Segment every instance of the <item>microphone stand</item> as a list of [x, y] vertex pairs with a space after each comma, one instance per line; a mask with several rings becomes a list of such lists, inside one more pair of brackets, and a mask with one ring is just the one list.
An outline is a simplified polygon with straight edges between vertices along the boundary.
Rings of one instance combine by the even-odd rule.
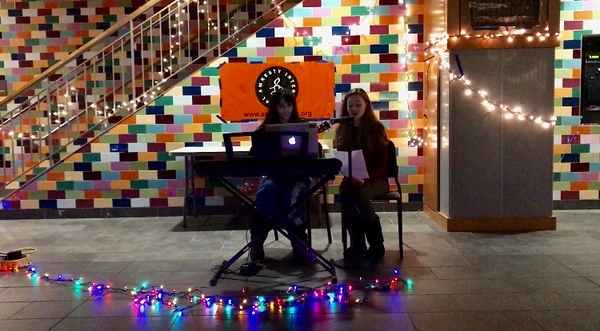
[[[355, 254], [348, 254], [349, 248], [352, 250], [356, 249], [356, 245], [352, 241], [352, 219], [346, 221], [342, 216], [342, 234], [343, 254], [343, 258], [338, 260], [334, 261], [334, 265], [342, 269], [362, 269], [367, 267], [371, 264], [368, 261], [357, 258]], [[350, 137], [348, 155], [347, 153], [348, 161], [348, 173], [349, 187], [350, 205], [355, 209], [354, 201], [352, 179], [352, 161], [353, 141], [354, 117], [344, 117], [339, 119], [350, 123], [349, 135]], [[346, 231], [350, 231], [350, 247], [347, 246], [347, 235]]]

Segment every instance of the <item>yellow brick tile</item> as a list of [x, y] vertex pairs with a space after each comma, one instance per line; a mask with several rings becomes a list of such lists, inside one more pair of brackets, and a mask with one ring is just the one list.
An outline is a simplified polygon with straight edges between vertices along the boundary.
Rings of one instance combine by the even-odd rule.
[[182, 207], [184, 202], [184, 198], [182, 197], [174, 197], [176, 198], [172, 198], [168, 199], [168, 205], [171, 207]]
[[560, 173], [566, 173], [570, 172], [570, 164], [566, 163], [554, 163], [553, 166], [553, 172]]
[[39, 209], [39, 200], [22, 200], [21, 199], [20, 204], [21, 209], [29, 209], [27, 210], [34, 209]]
[[83, 179], [83, 173], [81, 172], [70, 171], [66, 171], [64, 174], [65, 180], [68, 181], [82, 181]]
[[562, 144], [560, 145], [554, 145], [553, 150], [553, 154], [566, 154], [571, 152], [571, 147], [570, 145]]
[[112, 199], [100, 198], [102, 199], [93, 199], [95, 208], [113, 208]]
[[598, 198], [598, 191], [586, 190], [583, 190], [579, 191], [579, 196], [580, 200], [597, 200]]

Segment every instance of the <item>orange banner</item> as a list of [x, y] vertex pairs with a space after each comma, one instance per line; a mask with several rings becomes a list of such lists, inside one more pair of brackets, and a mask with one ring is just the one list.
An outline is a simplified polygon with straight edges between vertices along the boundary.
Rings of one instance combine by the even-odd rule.
[[263, 119], [266, 113], [270, 96], [276, 89], [285, 88], [295, 94], [300, 116], [306, 118], [329, 118], [333, 116], [335, 105], [335, 73], [334, 62], [303, 62], [301, 63], [227, 63], [219, 68], [221, 91], [221, 117], [228, 121], [237, 121], [257, 119]]

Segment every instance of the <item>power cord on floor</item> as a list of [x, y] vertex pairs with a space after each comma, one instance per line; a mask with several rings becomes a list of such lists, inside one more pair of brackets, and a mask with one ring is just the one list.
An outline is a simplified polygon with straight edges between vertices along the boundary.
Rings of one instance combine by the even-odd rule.
[[27, 267], [31, 265], [31, 261], [29, 259], [29, 255], [37, 252], [37, 248], [21, 248], [17, 249], [14, 249], [7, 252], [0, 252], [0, 271], [10, 271], [21, 268]]

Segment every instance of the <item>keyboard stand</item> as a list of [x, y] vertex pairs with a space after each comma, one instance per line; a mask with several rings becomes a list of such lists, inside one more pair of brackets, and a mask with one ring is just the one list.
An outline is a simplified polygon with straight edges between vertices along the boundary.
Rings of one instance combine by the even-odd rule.
[[[270, 162], [266, 164], [249, 159], [237, 161], [215, 161], [197, 162], [194, 169], [198, 175], [215, 180], [236, 197], [243, 203], [257, 210], [254, 200], [230, 182], [226, 177], [249, 177], [266, 175], [277, 176], [305, 176], [319, 178], [317, 182], [310, 187], [308, 191], [299, 197], [297, 201], [278, 215], [267, 220], [268, 225], [265, 229], [265, 236], [272, 229], [289, 239], [292, 243], [306, 252], [308, 256], [312, 258], [331, 274], [331, 280], [333, 284], [337, 284], [337, 278], [333, 259], [328, 260], [297, 236], [285, 230], [280, 224], [285, 217], [311, 198], [314, 193], [335, 178], [341, 167], [341, 162], [336, 159], [319, 159], [295, 160], [291, 163], [281, 162]], [[227, 270], [258, 241], [253, 239], [243, 247], [232, 257], [221, 265], [210, 281], [210, 286], [215, 286], [223, 273]]]

